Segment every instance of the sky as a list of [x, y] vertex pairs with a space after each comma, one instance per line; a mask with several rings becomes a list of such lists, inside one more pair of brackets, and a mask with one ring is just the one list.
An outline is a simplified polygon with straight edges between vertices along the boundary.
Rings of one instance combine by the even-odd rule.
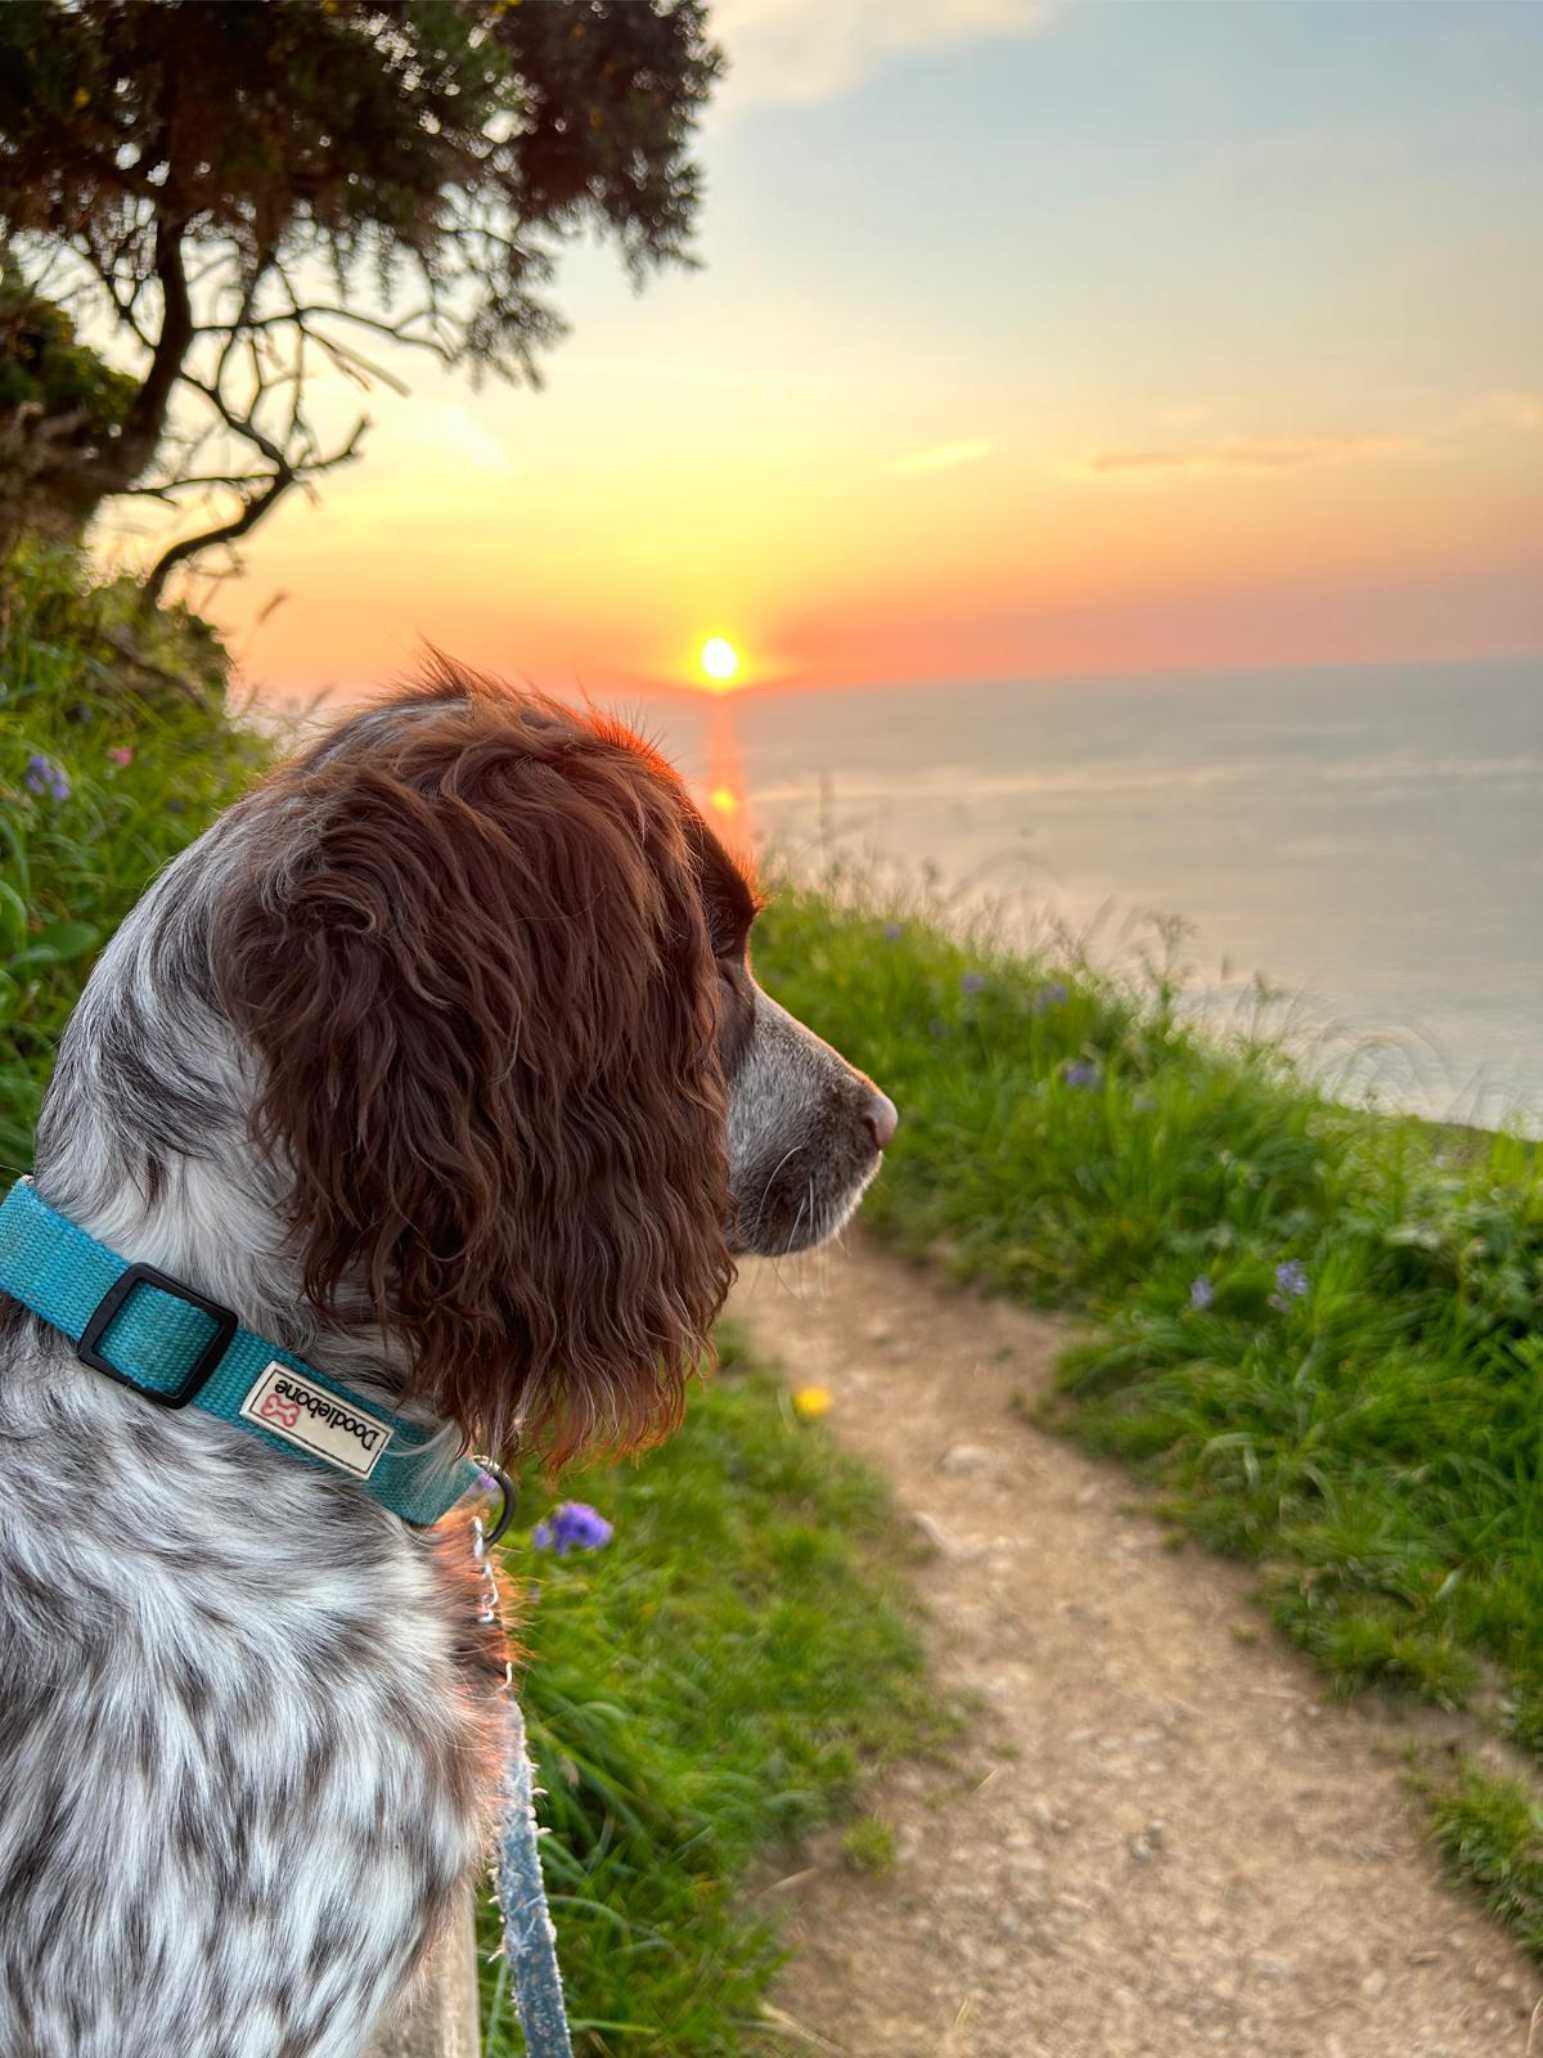
[[[666, 271], [635, 296], [611, 250], [586, 243], [564, 254], [555, 296], [572, 326], [538, 395], [395, 359], [411, 397], [375, 393], [365, 458], [324, 481], [317, 507], [293, 496], [244, 546], [246, 576], [213, 596], [252, 681], [273, 695], [358, 694], [404, 673], [427, 641], [479, 666], [567, 691], [701, 683], [700, 646], [721, 635], [740, 652], [742, 683], [1035, 678], [1518, 656], [1543, 645], [1543, 7], [1440, 0], [1099, 4], [1076, 0], [721, 0], [714, 25], [734, 67], [699, 139], [707, 187], [695, 272]], [[109, 532], [107, 550], [132, 557], [133, 538]], [[325, 398], [340, 422], [352, 395]]]

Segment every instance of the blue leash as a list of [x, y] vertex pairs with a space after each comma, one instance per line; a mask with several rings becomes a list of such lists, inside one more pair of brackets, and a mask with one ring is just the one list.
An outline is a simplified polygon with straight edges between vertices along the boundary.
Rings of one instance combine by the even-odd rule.
[[511, 1691], [508, 1700], [508, 1736], [506, 1760], [507, 1815], [500, 1845], [497, 1886], [504, 1931], [504, 1945], [529, 2058], [571, 2058], [572, 2051], [556, 1952], [556, 1937], [548, 1906], [538, 1850], [538, 1830], [534, 1805], [534, 1772], [528, 1753], [522, 1712]]
[[[527, 1745], [524, 1719], [510, 1680], [506, 1690], [505, 1815], [497, 1862], [497, 1894], [502, 1921], [505, 1954], [529, 2058], [573, 2058], [556, 1950], [556, 1934], [550, 1915], [538, 1849], [539, 1830], [534, 1805], [535, 1779]], [[480, 1620], [493, 1623], [498, 1617], [497, 1589], [488, 1545], [502, 1530], [510, 1512], [508, 1484], [503, 1518], [489, 1539], [479, 1521], [474, 1524], [475, 1552], [482, 1566], [485, 1588]]]

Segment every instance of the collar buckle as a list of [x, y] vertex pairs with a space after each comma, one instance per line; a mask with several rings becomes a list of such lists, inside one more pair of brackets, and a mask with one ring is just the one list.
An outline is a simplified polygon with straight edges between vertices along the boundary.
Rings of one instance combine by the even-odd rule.
[[[177, 1410], [187, 1405], [212, 1377], [236, 1333], [239, 1320], [233, 1311], [192, 1291], [146, 1264], [131, 1264], [105, 1292], [87, 1321], [75, 1348], [79, 1361], [161, 1406]], [[145, 1385], [113, 1365], [98, 1348], [111, 1322], [138, 1285], [153, 1288], [192, 1307], [216, 1323], [216, 1332], [201, 1352], [186, 1377], [173, 1389], [160, 1389]]]

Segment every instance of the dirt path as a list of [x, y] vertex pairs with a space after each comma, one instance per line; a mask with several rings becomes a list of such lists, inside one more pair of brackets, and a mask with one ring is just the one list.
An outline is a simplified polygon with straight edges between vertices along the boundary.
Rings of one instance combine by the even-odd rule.
[[1175, 2058], [1209, 2049], [1277, 2058], [1523, 2058], [1540, 1982], [1495, 1928], [1440, 1884], [1414, 1832], [1400, 1774], [1408, 1741], [1432, 1738], [1432, 1718], [1324, 1705], [1316, 1675], [1274, 1640], [1247, 1599], [1248, 1577], [1191, 1547], [1176, 1556], [1124, 1477], [1025, 1425], [1011, 1398], [1043, 1387], [1058, 1338], [1052, 1322], [946, 1288], [856, 1238], [845, 1251], [790, 1265], [747, 1268], [732, 1310], [795, 1383], [829, 1387], [836, 1433], [891, 1476], [900, 1505], [936, 1547], [919, 1574], [939, 1677], [980, 1697], [984, 1710], [960, 1771], [910, 1767], [890, 1780], [876, 1807], [897, 1834], [898, 1865], [877, 1880], [851, 1871], [833, 1838], [815, 1848], [806, 1871], [778, 1884], [796, 1954], [777, 1998], [812, 2047], [864, 2058]]

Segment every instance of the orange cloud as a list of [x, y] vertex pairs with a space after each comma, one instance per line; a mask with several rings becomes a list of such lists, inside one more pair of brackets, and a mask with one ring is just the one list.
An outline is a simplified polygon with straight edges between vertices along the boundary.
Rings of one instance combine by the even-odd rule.
[[1543, 429], [1543, 393], [1512, 391], [1496, 391], [1484, 395], [1466, 411], [1459, 425], [1498, 425], [1532, 432]]
[[973, 439], [929, 447], [909, 454], [897, 460], [891, 469], [900, 474], [920, 474], [953, 468], [978, 461], [992, 454], [996, 446], [990, 439]]
[[1096, 452], [1079, 468], [1087, 473], [1108, 474], [1163, 471], [1283, 473], [1313, 466], [1362, 458], [1407, 455], [1419, 447], [1414, 438], [1368, 434], [1340, 434], [1318, 436], [1241, 439], [1217, 445], [1189, 448], [1127, 448]]

